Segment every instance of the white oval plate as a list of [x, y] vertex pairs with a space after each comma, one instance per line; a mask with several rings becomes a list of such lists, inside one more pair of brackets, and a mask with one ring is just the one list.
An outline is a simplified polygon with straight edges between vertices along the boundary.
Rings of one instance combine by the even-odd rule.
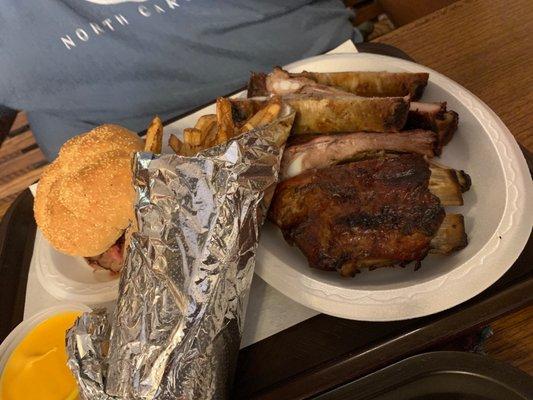
[[359, 53], [318, 56], [290, 64], [286, 68], [294, 73], [304, 70], [323, 72], [358, 70], [428, 72], [430, 76], [422, 101], [446, 101], [449, 108], [459, 113], [459, 128], [453, 139], [445, 148], [442, 156], [436, 160], [452, 168], [465, 170], [472, 178], [472, 189], [464, 194], [464, 207], [447, 207], [447, 211], [464, 214], [469, 246], [449, 257], [431, 255], [423, 260], [421, 269], [414, 272], [412, 266], [401, 268], [384, 268], [372, 271], [364, 271], [352, 279], [342, 278], [335, 273], [311, 269], [302, 253], [296, 248], [288, 245], [277, 228], [268, 222], [263, 229], [258, 251], [255, 272], [270, 285], [297, 302], [321, 312], [344, 318], [372, 321], [387, 321], [414, 318], [442, 311], [468, 300], [490, 286], [504, 274], [517, 258], [526, 243], [531, 231], [533, 213], [527, 213], [527, 205], [531, 211], [532, 188], [528, 168], [521, 152], [512, 135], [495, 113], [478, 98], [461, 86], [433, 70], [408, 61], [379, 55]]

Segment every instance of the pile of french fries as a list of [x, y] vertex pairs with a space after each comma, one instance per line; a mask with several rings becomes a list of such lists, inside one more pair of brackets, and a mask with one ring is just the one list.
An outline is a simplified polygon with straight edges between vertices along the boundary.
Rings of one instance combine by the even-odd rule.
[[[280, 97], [273, 97], [258, 111], [242, 123], [236, 123], [233, 118], [232, 105], [230, 100], [225, 98], [218, 98], [216, 104], [216, 114], [209, 114], [200, 117], [194, 127], [184, 129], [183, 136], [183, 141], [172, 134], [169, 139], [169, 144], [176, 154], [187, 156], [192, 156], [205, 149], [225, 142], [238, 135], [266, 125], [272, 122], [278, 117], [281, 112], [282, 105]], [[163, 125], [161, 120], [157, 115], [151, 122], [146, 134], [144, 151], [156, 153], [161, 153], [163, 134]]]
[[169, 140], [169, 144], [176, 154], [188, 156], [192, 156], [205, 149], [226, 142], [232, 138], [241, 134], [266, 125], [274, 121], [281, 112], [282, 106], [280, 97], [275, 97], [265, 103], [264, 107], [254, 114], [243, 123], [237, 124], [233, 118], [232, 105], [230, 100], [225, 98], [218, 98], [216, 104], [216, 114], [210, 114], [200, 117], [193, 128], [184, 129], [182, 141], [172, 134]]

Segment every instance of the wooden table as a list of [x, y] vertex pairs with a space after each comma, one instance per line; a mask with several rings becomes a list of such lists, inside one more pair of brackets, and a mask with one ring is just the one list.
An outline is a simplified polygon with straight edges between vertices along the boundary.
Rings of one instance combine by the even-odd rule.
[[500, 117], [520, 143], [530, 151], [533, 151], [533, 120], [531, 116], [531, 105], [533, 101], [533, 3], [529, 0], [476, 0], [474, 1], [460, 1], [413, 22], [375, 40], [377, 42], [393, 45], [403, 50], [418, 62], [446, 75], [471, 91], [489, 105]]
[[[401, 49], [418, 62], [446, 75], [471, 91], [489, 105], [500, 117], [521, 145], [531, 152], [533, 148], [533, 119], [530, 114], [533, 101], [533, 3], [529, 0], [477, 0], [473, 1], [461, 1], [413, 22], [375, 40]], [[487, 353], [516, 366], [533, 375], [533, 307], [529, 307], [493, 323], [495, 335], [488, 340], [486, 347]]]

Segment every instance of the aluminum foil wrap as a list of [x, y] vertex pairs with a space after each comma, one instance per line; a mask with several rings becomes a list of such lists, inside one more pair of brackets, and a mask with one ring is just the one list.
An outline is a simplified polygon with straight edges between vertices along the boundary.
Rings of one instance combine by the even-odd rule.
[[252, 280], [258, 236], [277, 178], [282, 151], [294, 118], [294, 112], [285, 105], [281, 118], [266, 127], [254, 130], [227, 143], [204, 151], [194, 157], [137, 153], [134, 159], [134, 183], [137, 195], [135, 206], [138, 230], [132, 234], [120, 280], [118, 301], [112, 317], [100, 310], [82, 315], [67, 333], [68, 364], [79, 384], [81, 397], [89, 400], [132, 399], [228, 399], [242, 331], [246, 297]]

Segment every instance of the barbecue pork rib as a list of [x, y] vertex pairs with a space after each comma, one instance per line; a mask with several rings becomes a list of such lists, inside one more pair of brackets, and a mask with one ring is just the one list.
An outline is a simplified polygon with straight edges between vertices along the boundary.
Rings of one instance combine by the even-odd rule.
[[428, 81], [429, 73], [400, 73], [365, 71], [358, 71], [323, 73], [312, 72], [290, 73], [276, 66], [270, 74], [258, 73], [252, 73], [248, 85], [248, 97], [265, 96], [272, 94], [298, 93], [303, 87], [314, 83], [319, 85], [317, 89], [331, 87], [360, 96], [369, 97], [401, 97], [408, 96], [414, 100], [419, 99], [423, 93]]
[[[317, 133], [325, 134], [360, 131], [375, 132], [396, 132], [401, 130], [405, 124], [409, 109], [409, 103], [404, 97], [369, 98], [356, 96], [349, 94], [340, 94], [336, 95], [328, 94], [312, 93], [308, 94], [292, 94], [281, 97], [284, 102], [296, 110], [296, 115], [292, 130], [293, 135]], [[244, 121], [260, 109], [266, 102], [268, 98], [255, 98], [251, 99], [231, 99], [233, 119], [238, 124]]]
[[435, 132], [420, 130], [389, 133], [361, 132], [326, 135], [320, 135], [307, 138], [307, 141], [299, 143], [293, 140], [286, 147], [282, 158], [280, 170], [280, 180], [285, 180], [310, 169], [327, 167], [351, 159], [358, 158], [362, 154], [366, 156], [370, 152], [389, 151], [420, 154], [432, 159], [435, 154], [434, 150], [437, 143], [437, 138]]
[[289, 243], [297, 246], [307, 258], [311, 267], [326, 270], [338, 270], [342, 276], [353, 276], [360, 268], [393, 265], [403, 265], [409, 262], [422, 260], [430, 250], [432, 238], [436, 235], [445, 216], [445, 212], [438, 198], [428, 190], [430, 169], [423, 156], [414, 154], [400, 154], [337, 165], [318, 170], [310, 170], [280, 183], [277, 187], [269, 213], [270, 218], [282, 231], [285, 238]]
[[398, 132], [403, 128], [407, 119], [409, 103], [404, 97], [362, 97], [350, 95], [343, 96], [339, 95], [328, 95], [310, 94], [308, 95], [291, 95], [283, 96], [283, 101], [290, 105], [296, 112], [292, 133], [299, 134], [319, 133], [323, 134], [358, 131], [379, 132]]
[[[387, 91], [388, 95], [400, 96], [407, 91], [412, 100], [414, 91], [421, 95], [427, 83], [427, 74], [391, 73], [369, 73], [369, 76], [377, 75], [386, 82], [384, 88], [378, 85], [379, 89], [350, 90], [350, 82], [356, 82], [355, 76], [363, 73], [318, 73], [306, 72], [299, 74], [290, 73], [276, 66], [270, 74], [252, 74], [248, 93], [248, 97], [255, 95], [267, 96], [271, 95], [292, 96], [337, 96], [344, 97], [348, 96], [361, 97], [372, 96], [383, 97]], [[442, 147], [450, 141], [458, 126], [458, 113], [446, 110], [446, 102], [438, 103], [425, 103], [412, 101], [409, 106], [408, 118], [404, 129], [408, 130], [421, 129], [437, 132], [439, 141], [435, 150], [437, 155], [441, 153]], [[366, 87], [363, 83], [358, 82], [361, 88]]]
[[447, 110], [447, 106], [446, 102], [436, 103], [411, 102], [405, 129], [424, 129], [434, 131], [438, 136], [437, 156], [441, 153], [442, 147], [448, 143], [452, 139], [453, 135], [457, 129], [458, 123], [458, 115], [455, 111]]

